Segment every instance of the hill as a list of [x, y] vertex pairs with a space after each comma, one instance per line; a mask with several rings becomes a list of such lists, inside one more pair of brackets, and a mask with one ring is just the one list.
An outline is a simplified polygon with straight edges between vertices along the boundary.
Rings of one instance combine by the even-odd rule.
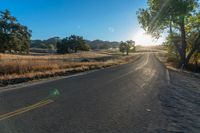
[[[53, 37], [51, 38], [50, 38], [46, 40], [32, 40], [31, 42], [31, 46], [30, 46], [32, 49], [35, 48], [33, 49], [37, 48], [42, 49], [55, 50], [56, 48], [56, 43], [61, 40], [59, 37]], [[86, 44], [88, 44], [91, 48], [92, 50], [105, 49], [114, 48], [118, 48], [120, 43], [115, 41], [111, 42], [112, 41], [95, 40], [94, 41], [86, 40], [85, 39]]]

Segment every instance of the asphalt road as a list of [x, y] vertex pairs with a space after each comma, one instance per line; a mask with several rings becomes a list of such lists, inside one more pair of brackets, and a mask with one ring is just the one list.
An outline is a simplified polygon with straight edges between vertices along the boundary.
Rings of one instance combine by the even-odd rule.
[[166, 70], [153, 54], [148, 53], [143, 55], [133, 63], [123, 65], [100, 70], [86, 74], [58, 80], [46, 83], [38, 84], [33, 86], [29, 86], [10, 91], [5, 91], [0, 93], [0, 133], [105, 133], [165, 133], [166, 131], [167, 120], [162, 111], [162, 107], [160, 101], [160, 92], [168, 86]]

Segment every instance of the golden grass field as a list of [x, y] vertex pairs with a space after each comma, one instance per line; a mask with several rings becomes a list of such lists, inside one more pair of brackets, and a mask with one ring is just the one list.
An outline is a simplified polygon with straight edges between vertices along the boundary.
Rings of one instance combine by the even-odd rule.
[[[0, 84], [7, 84], [7, 81], [11, 80], [15, 80], [23, 78], [31, 79], [31, 80], [40, 78], [51, 77], [68, 73], [76, 72], [80, 72], [88, 70], [98, 69], [115, 65], [120, 64], [126, 63], [133, 59], [132, 55], [130, 56], [114, 55], [118, 57], [112, 59], [112, 55], [116, 54], [113, 51], [112, 53], [103, 51], [104, 52], [88, 52], [71, 54], [61, 55], [45, 55], [41, 56], [33, 55], [35, 56], [29, 55], [16, 55], [4, 54], [0, 54], [0, 80], [1, 80]], [[96, 60], [85, 61], [73, 61], [73, 59], [93, 59], [95, 58], [99, 58], [100, 60]], [[110, 57], [110, 59], [105, 60], [101, 60], [105, 58], [106, 57]]]
[[30, 55], [21, 55], [5, 54], [1, 54], [0, 52], [0, 59], [7, 60], [20, 59], [18, 60], [27, 59], [35, 60], [39, 60], [43, 59], [41, 60], [58, 59], [62, 59], [77, 58], [91, 58], [100, 57], [107, 56], [103, 51], [101, 52], [86, 52], [76, 53], [61, 55], [52, 54], [46, 55], [34, 55], [36, 56]]

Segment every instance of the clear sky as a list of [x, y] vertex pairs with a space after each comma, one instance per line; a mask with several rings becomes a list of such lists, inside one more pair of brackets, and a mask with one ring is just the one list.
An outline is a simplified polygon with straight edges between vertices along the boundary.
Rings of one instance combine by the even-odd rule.
[[140, 8], [146, 7], [146, 0], [1, 0], [0, 10], [4, 10], [6, 9], [10, 10], [12, 15], [16, 16], [19, 22], [24, 25], [28, 26], [32, 31], [32, 39], [45, 39], [56, 36], [63, 37], [68, 36], [72, 34], [80, 35], [87, 39], [93, 40], [98, 39], [113, 41], [129, 40], [130, 39], [135, 40], [137, 44], [143, 44], [147, 43], [149, 44], [160, 43], [160, 41], [152, 42], [152, 38], [144, 34], [137, 21], [136, 11]]

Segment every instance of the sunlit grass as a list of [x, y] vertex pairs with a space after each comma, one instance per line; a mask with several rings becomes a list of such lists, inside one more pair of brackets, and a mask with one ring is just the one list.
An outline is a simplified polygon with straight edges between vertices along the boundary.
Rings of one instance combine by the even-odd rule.
[[78, 72], [89, 70], [98, 69], [115, 65], [122, 64], [127, 62], [133, 58], [133, 56], [124, 56], [118, 55], [118, 58], [113, 58], [106, 60], [97, 60], [99, 61], [92, 60], [88, 62], [77, 61], [75, 62], [71, 61], [67, 61], [64, 59], [71, 58], [82, 58], [80, 59], [94, 58], [98, 57], [103, 58], [108, 56], [108, 54], [104, 54], [98, 53], [93, 54], [89, 52], [90, 53], [81, 53], [65, 55], [58, 55], [38, 56], [27, 56], [17, 55], [1, 54], [0, 73], [0, 80], [8, 80], [20, 78], [28, 78], [26, 79], [32, 78], [47, 77], [51, 76], [61, 75], [65, 73]]
[[105, 54], [100, 52], [83, 52], [81, 53], [76, 53], [61, 55], [57, 54], [59, 55], [51, 54], [53, 55], [45, 55], [41, 56], [35, 55], [37, 56], [27, 55], [19, 55], [5, 54], [1, 54], [0, 52], [0, 59], [5, 60], [13, 60], [17, 59], [21, 60], [24, 59], [39, 60], [45, 60], [52, 59], [50, 60], [57, 59], [64, 59], [79, 58], [93, 58], [98, 57], [109, 56]]

